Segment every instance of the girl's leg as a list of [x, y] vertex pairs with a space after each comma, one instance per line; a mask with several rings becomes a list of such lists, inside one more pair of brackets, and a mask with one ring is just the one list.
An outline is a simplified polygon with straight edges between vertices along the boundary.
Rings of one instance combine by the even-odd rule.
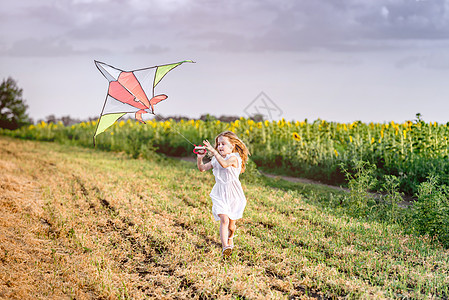
[[220, 222], [220, 237], [222, 244], [223, 248], [224, 247], [228, 246], [228, 240], [229, 234], [228, 229], [230, 221], [229, 217], [227, 215], [223, 214], [219, 214]]
[[233, 240], [231, 239], [235, 236], [234, 235], [236, 228], [236, 220], [233, 220], [229, 219], [229, 224], [228, 228], [229, 232], [228, 241], [228, 245], [233, 245]]

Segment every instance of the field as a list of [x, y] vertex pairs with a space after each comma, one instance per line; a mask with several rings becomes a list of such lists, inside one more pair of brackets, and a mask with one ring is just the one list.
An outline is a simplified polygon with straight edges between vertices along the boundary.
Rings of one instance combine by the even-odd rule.
[[[412, 197], [418, 192], [419, 185], [431, 176], [437, 176], [441, 183], [449, 185], [449, 154], [448, 150], [449, 124], [425, 123], [418, 113], [415, 120], [401, 123], [363, 123], [359, 121], [347, 123], [328, 122], [324, 120], [305, 121], [288, 121], [284, 120], [256, 122], [250, 119], [241, 118], [232, 122], [221, 122], [211, 117], [205, 120], [183, 120], [176, 122], [171, 119], [160, 121], [150, 120], [145, 124], [140, 124], [130, 120], [122, 120], [97, 137], [97, 148], [115, 151], [124, 151], [136, 157], [154, 149], [167, 155], [188, 156], [192, 151], [192, 146], [182, 136], [196, 144], [202, 143], [203, 139], [212, 140], [219, 133], [225, 130], [232, 130], [249, 145], [253, 160], [259, 168], [299, 177], [304, 177], [335, 185], [347, 184], [345, 169], [353, 174], [358, 160], [370, 163], [374, 167], [371, 190], [380, 191], [388, 176], [395, 176], [398, 181], [398, 190]], [[90, 147], [93, 145], [92, 136], [97, 124], [93, 121], [70, 126], [43, 122], [11, 132], [6, 131], [2, 133], [21, 138], [61, 142]]]
[[197, 172], [195, 164], [148, 154], [145, 160], [125, 153], [109, 152], [55, 143], [20, 140], [0, 135], [0, 299], [53, 298], [171, 299], [210, 298], [232, 299], [381, 298], [447, 299], [449, 295], [449, 252], [428, 238], [405, 234], [400, 226], [346, 216], [340, 211], [326, 208], [317, 200], [342, 197], [337, 191], [299, 183], [289, 185], [277, 180], [253, 180], [246, 178], [242, 181], [248, 204], [244, 216], [237, 224], [236, 250], [228, 260], [222, 260], [217, 221], [213, 221], [209, 194], [214, 183], [213, 174]]

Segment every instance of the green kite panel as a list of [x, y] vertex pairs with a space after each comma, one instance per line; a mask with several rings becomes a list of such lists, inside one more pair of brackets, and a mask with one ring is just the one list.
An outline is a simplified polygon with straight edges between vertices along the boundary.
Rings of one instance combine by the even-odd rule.
[[155, 76], [154, 83], [153, 87], [155, 87], [166, 74], [174, 68], [181, 64], [185, 62], [194, 62], [190, 60], [187, 60], [177, 63], [160, 66], [157, 69]]
[[94, 138], [99, 134], [103, 132], [109, 127], [116, 121], [124, 115], [127, 113], [115, 113], [113, 114], [107, 114], [100, 117], [96, 132], [94, 136]]

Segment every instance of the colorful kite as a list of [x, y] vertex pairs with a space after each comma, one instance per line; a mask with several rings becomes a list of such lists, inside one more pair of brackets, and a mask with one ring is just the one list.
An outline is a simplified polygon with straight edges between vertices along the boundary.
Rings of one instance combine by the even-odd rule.
[[135, 113], [135, 118], [140, 122], [145, 123], [142, 118], [142, 114], [147, 113], [154, 114], [154, 105], [166, 99], [167, 95], [162, 94], [154, 96], [154, 90], [156, 86], [168, 72], [185, 62], [194, 62], [190, 60], [186, 60], [180, 62], [128, 71], [124, 71], [99, 61], [95, 61], [96, 66], [109, 82], [109, 87], [102, 111], [99, 118], [94, 136], [94, 145], [96, 136], [103, 132], [121, 117], [128, 113]]

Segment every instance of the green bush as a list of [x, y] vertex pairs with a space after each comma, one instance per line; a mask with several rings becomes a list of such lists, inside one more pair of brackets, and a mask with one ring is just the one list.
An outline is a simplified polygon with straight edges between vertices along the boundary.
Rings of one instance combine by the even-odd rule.
[[417, 198], [413, 205], [413, 209], [411, 221], [414, 230], [419, 234], [426, 234], [442, 243], [445, 247], [449, 247], [449, 190], [448, 186], [439, 184], [439, 178], [435, 176], [429, 176], [427, 181], [420, 184], [418, 189]]
[[368, 211], [370, 200], [373, 200], [369, 192], [371, 188], [375, 186], [377, 180], [373, 177], [376, 167], [368, 162], [358, 160], [354, 160], [351, 167], [341, 164], [341, 168], [345, 174], [350, 192], [345, 202], [346, 202], [350, 214], [356, 216], [366, 216]]
[[396, 223], [400, 224], [405, 225], [404, 215], [408, 212], [405, 208], [400, 208], [398, 204], [403, 201], [403, 193], [399, 192], [399, 188], [400, 182], [399, 178], [393, 175], [385, 175], [382, 185], [381, 191], [383, 194], [379, 198], [377, 205], [377, 211], [382, 219], [390, 223]]

